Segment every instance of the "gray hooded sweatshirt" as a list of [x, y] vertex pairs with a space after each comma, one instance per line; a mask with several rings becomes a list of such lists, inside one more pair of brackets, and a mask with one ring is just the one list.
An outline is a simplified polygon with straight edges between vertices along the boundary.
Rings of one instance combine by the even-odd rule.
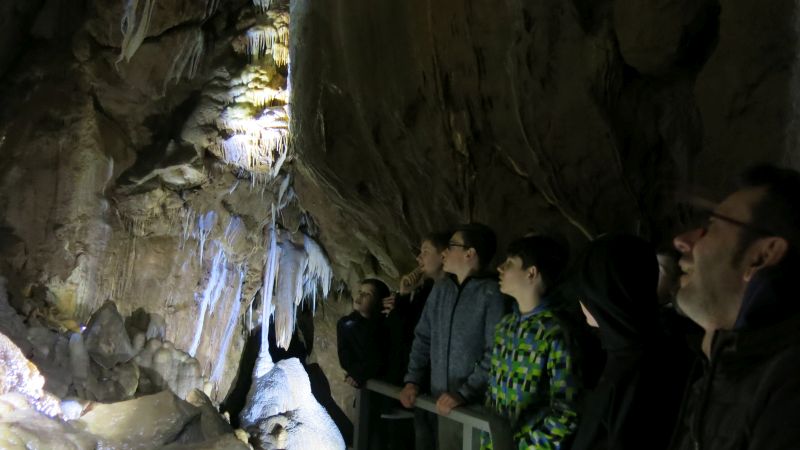
[[497, 281], [492, 278], [467, 278], [460, 287], [454, 278], [446, 277], [435, 283], [425, 305], [416, 329], [409, 360], [408, 370], [404, 379], [405, 383], [423, 384], [429, 367], [431, 392], [435, 397], [445, 392], [457, 392], [468, 401], [475, 401], [482, 398], [488, 378], [493, 337], [495, 327], [505, 312], [505, 298], [499, 291]]

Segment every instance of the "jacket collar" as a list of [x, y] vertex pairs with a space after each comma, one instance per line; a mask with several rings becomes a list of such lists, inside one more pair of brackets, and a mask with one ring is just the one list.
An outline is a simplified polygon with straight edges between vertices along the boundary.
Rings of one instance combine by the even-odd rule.
[[730, 330], [718, 330], [713, 337], [711, 350], [712, 360], [716, 359], [726, 362], [741, 359], [751, 359], [765, 357], [778, 352], [789, 346], [800, 344], [800, 335], [797, 331], [800, 327], [800, 313], [795, 313], [787, 318], [771, 325], [752, 329]]

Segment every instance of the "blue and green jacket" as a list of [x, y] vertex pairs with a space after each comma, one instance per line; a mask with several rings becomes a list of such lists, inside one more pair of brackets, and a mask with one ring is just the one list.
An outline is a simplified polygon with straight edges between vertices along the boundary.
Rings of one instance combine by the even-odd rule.
[[[565, 334], [560, 323], [546, 303], [542, 303], [530, 313], [521, 315], [516, 308], [514, 312], [503, 317], [495, 328], [488, 387], [485, 404], [491, 410], [509, 419], [518, 449], [563, 449], [566, 441], [577, 427], [577, 399], [578, 389], [573, 356], [567, 348]], [[481, 436], [481, 449], [492, 449], [492, 442], [487, 432]]]

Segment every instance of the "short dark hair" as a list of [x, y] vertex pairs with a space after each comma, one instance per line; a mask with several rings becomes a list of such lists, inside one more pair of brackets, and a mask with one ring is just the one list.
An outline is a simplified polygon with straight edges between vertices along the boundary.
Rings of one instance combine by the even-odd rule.
[[569, 260], [569, 248], [565, 243], [553, 237], [541, 235], [536, 235], [519, 238], [513, 241], [507, 247], [507, 257], [519, 257], [522, 261], [522, 266], [526, 269], [534, 265], [541, 275], [546, 291], [555, 286], [560, 282]]
[[[764, 189], [764, 195], [752, 208], [750, 222], [754, 228], [767, 231], [772, 235], [784, 238], [789, 244], [790, 249], [789, 253], [795, 256], [800, 245], [800, 194], [800, 172], [792, 169], [779, 167], [771, 164], [760, 164], [746, 170], [740, 175], [738, 184], [740, 189]], [[750, 243], [763, 235], [747, 229], [743, 229], [735, 259], [739, 260]]]
[[460, 233], [464, 242], [465, 248], [474, 248], [478, 256], [480, 269], [486, 268], [491, 261], [496, 251], [497, 241], [495, 232], [489, 227], [483, 224], [477, 223], [460, 224], [455, 228], [454, 233]]
[[368, 278], [361, 281], [361, 284], [366, 285], [371, 285], [374, 289], [375, 300], [372, 305], [372, 313], [376, 314], [382, 310], [382, 304], [381, 300], [389, 296], [390, 295], [390, 291], [387, 285], [382, 281], [378, 279], [372, 278]]
[[375, 296], [378, 301], [389, 296], [390, 295], [390, 291], [387, 285], [382, 281], [378, 279], [372, 278], [368, 278], [361, 281], [361, 284], [369, 285], [373, 287], [375, 291]]
[[449, 231], [439, 231], [437, 232], [431, 232], [423, 236], [421, 242], [429, 241], [438, 251], [442, 252], [448, 247], [449, 241], [453, 233]]

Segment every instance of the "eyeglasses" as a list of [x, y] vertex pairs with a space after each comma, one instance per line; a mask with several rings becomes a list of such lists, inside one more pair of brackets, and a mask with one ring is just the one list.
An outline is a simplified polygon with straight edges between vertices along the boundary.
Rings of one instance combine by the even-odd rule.
[[456, 242], [448, 242], [448, 249], [455, 247], [460, 247], [465, 249], [470, 248], [469, 246]]
[[710, 225], [710, 221], [712, 218], [733, 224], [760, 236], [770, 236], [775, 234], [775, 233], [767, 229], [720, 214], [712, 210], [705, 210], [704, 213], [705, 216], [699, 227], [707, 231]]

